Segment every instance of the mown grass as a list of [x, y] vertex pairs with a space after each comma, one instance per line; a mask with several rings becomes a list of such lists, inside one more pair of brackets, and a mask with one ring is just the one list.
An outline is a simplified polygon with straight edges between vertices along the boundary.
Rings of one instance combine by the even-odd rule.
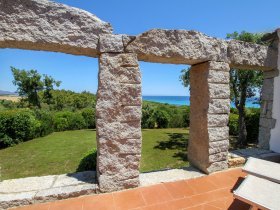
[[[0, 165], [1, 169], [0, 174], [2, 180], [22, 177], [37, 176], [75, 172], [79, 164], [85, 153], [95, 146], [96, 148], [96, 134], [95, 130], [79, 130], [75, 131], [56, 132], [44, 137], [35, 139], [6, 149], [0, 150]], [[174, 128], [170, 129], [146, 129], [142, 130], [143, 136], [141, 166], [141, 172], [169, 168], [177, 168], [188, 165], [186, 153], [186, 145], [188, 138], [188, 129]]]

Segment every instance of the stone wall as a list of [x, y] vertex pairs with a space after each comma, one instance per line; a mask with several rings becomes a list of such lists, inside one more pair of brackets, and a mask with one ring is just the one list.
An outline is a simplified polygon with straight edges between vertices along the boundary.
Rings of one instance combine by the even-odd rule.
[[221, 62], [214, 62], [210, 61], [192, 66], [190, 72], [190, 83], [191, 87], [190, 96], [190, 136], [188, 148], [188, 159], [192, 165], [207, 173], [209, 173], [225, 169], [227, 168], [227, 158], [229, 142], [229, 137], [228, 120], [230, 109], [229, 66], [227, 63]]

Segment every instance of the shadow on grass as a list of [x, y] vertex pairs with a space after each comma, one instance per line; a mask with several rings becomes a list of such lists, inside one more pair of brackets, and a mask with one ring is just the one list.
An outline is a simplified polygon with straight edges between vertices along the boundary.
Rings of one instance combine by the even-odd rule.
[[167, 150], [179, 150], [172, 156], [179, 159], [180, 159], [184, 161], [188, 161], [187, 154], [187, 149], [189, 136], [188, 134], [178, 133], [167, 133], [169, 137], [170, 138], [166, 141], [167, 140], [158, 141], [156, 146], [154, 146], [154, 149]]

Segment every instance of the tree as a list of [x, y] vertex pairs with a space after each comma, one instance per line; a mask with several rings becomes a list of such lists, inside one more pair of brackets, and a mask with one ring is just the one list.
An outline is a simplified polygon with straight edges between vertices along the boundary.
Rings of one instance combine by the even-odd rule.
[[[230, 69], [230, 80], [231, 100], [234, 104], [238, 111], [238, 140], [237, 145], [247, 145], [247, 135], [246, 124], [245, 120], [246, 114], [245, 110], [246, 100], [255, 96], [261, 89], [263, 79], [263, 75], [261, 71], [248, 70]], [[261, 41], [263, 34], [255, 34], [242, 31], [241, 33], [235, 32], [231, 34], [227, 34], [227, 39], [234, 39], [242, 41], [255, 43], [260, 44], [266, 44]], [[190, 84], [189, 72], [190, 68], [182, 69], [181, 73], [180, 80], [185, 87], [188, 87]]]
[[29, 106], [34, 106], [40, 108], [41, 108], [41, 103], [40, 98], [38, 93], [44, 90], [44, 99], [48, 102], [50, 102], [52, 96], [51, 95], [51, 90], [53, 90], [54, 85], [58, 87], [60, 84], [60, 82], [55, 80], [51, 77], [47, 75], [43, 75], [43, 80], [41, 75], [36, 71], [38, 70], [20, 70], [13, 67], [11, 67], [11, 71], [12, 71], [14, 77], [13, 84], [17, 86], [17, 88], [18, 94], [24, 98], [23, 100], [27, 100], [29, 104]]
[[54, 88], [54, 86], [59, 87], [61, 83], [61, 81], [55, 81], [52, 77], [47, 75], [42, 75], [44, 76], [43, 81], [45, 89], [44, 92], [43, 97], [44, 99], [47, 104], [51, 104], [52, 102], [53, 97], [52, 92], [52, 91]]

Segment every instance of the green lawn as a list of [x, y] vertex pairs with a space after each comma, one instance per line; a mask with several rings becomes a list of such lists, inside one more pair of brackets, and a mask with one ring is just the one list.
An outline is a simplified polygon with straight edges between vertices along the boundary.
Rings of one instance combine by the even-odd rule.
[[[79, 130], [77, 131], [69, 131], [53, 133], [45, 137], [35, 139], [6, 149], [0, 150], [0, 180], [32, 176], [37, 176], [75, 172], [81, 159], [87, 151], [96, 146], [96, 134], [95, 130]], [[186, 157], [186, 144], [188, 137], [188, 129], [145, 129], [142, 131], [143, 135], [142, 155], [141, 164], [141, 171], [148, 171], [166, 168], [177, 168], [188, 165]]]

